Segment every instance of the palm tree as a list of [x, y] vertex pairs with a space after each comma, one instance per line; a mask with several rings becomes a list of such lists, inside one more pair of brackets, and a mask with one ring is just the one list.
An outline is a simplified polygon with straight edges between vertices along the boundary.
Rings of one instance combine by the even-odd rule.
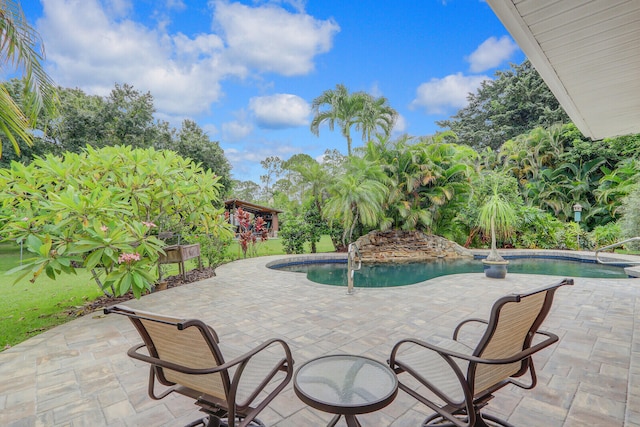
[[419, 192], [422, 202], [422, 207], [430, 212], [431, 222], [426, 231], [443, 235], [449, 234], [452, 230], [452, 220], [462, 206], [466, 205], [471, 188], [471, 178], [475, 173], [474, 166], [478, 155], [472, 147], [452, 143], [442, 142], [443, 138], [436, 137], [426, 139], [421, 146], [423, 154], [423, 166], [428, 173], [423, 180]]
[[359, 121], [356, 125], [356, 129], [362, 130], [362, 139], [365, 141], [370, 141], [373, 134], [381, 130], [383, 135], [388, 137], [390, 134], [396, 121], [398, 114], [389, 104], [387, 98], [383, 97], [375, 98], [367, 94], [363, 108], [360, 115]]
[[323, 165], [312, 159], [312, 161], [301, 163], [291, 166], [291, 169], [300, 175], [303, 183], [308, 185], [308, 191], [319, 213], [322, 214], [322, 203], [325, 197], [325, 190], [332, 182], [332, 177]]
[[481, 207], [478, 221], [480, 228], [491, 233], [491, 251], [485, 260], [491, 262], [505, 262], [504, 258], [497, 252], [496, 235], [508, 236], [513, 230], [517, 221], [517, 216], [515, 207], [507, 200], [499, 190], [499, 186], [496, 180], [492, 188], [492, 193]]
[[[30, 130], [34, 125], [40, 111], [44, 108], [51, 112], [55, 110], [56, 96], [56, 90], [53, 82], [43, 69], [41, 62], [44, 58], [44, 49], [39, 35], [27, 22], [19, 3], [14, 0], [5, 0], [0, 7], [0, 57], [4, 64], [11, 64], [15, 69], [23, 70], [24, 85], [25, 89], [21, 102], [12, 97], [4, 84], [0, 84], [0, 131], [4, 133], [11, 142], [17, 155], [20, 153], [18, 138], [30, 146], [32, 142], [32, 135]], [[2, 154], [2, 148], [0, 144], [0, 158]]]
[[385, 135], [389, 135], [397, 116], [397, 112], [388, 105], [388, 101], [385, 97], [375, 98], [364, 92], [356, 92], [351, 95], [344, 84], [337, 84], [335, 89], [326, 90], [318, 97], [313, 100], [312, 105], [314, 116], [310, 126], [311, 132], [318, 137], [320, 124], [328, 123], [329, 129], [333, 131], [336, 124], [340, 127], [343, 135], [347, 140], [348, 155], [351, 156], [352, 148], [351, 128], [355, 126], [356, 130], [361, 131], [363, 139], [370, 138], [371, 134], [381, 129]]
[[[337, 84], [335, 90], [326, 90], [318, 97], [313, 100], [312, 105], [314, 116], [310, 126], [311, 132], [318, 137], [319, 133], [319, 128], [321, 124], [326, 122], [332, 132], [336, 124], [340, 127], [343, 135], [347, 140], [348, 155], [351, 156], [351, 151], [352, 141], [350, 133], [351, 127], [355, 125], [358, 120], [359, 114], [364, 104], [364, 97], [362, 91], [350, 95], [347, 87], [341, 84]], [[321, 107], [327, 107], [323, 110], [320, 110]]]
[[351, 241], [355, 228], [359, 224], [365, 227], [374, 227], [378, 226], [384, 212], [383, 206], [386, 199], [388, 189], [384, 182], [387, 178], [379, 165], [357, 157], [351, 157], [346, 171], [331, 188], [331, 195], [324, 207], [323, 214], [329, 221], [338, 220], [342, 222], [344, 232], [342, 238], [342, 243], [345, 247]]
[[628, 158], [619, 162], [613, 170], [603, 167], [604, 176], [600, 180], [597, 189], [593, 191], [598, 204], [605, 206], [612, 221], [616, 220], [619, 216], [622, 201], [630, 194], [640, 181], [640, 160], [632, 158]]

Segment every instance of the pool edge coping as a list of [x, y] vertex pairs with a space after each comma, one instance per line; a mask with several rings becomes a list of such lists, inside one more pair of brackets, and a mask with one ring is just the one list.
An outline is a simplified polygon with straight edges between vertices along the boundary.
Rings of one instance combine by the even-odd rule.
[[[497, 251], [506, 259], [515, 258], [538, 258], [574, 260], [584, 262], [597, 262], [595, 252], [562, 250], [524, 249], [505, 249]], [[265, 267], [271, 268], [277, 265], [281, 266], [289, 264], [297, 264], [306, 262], [327, 261], [331, 260], [342, 261], [347, 260], [347, 253], [323, 253], [291, 255], [286, 256], [267, 262]], [[640, 256], [631, 255], [606, 253], [600, 258], [609, 262], [626, 265], [627, 266], [617, 265], [623, 267], [626, 275], [630, 278], [640, 278]], [[470, 249], [475, 259], [486, 257], [490, 251], [489, 249]]]

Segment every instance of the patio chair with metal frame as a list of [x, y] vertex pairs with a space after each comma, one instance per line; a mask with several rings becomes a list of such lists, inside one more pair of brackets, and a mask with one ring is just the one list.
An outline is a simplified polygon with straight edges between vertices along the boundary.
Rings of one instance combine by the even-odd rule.
[[[128, 316], [144, 341], [127, 350], [130, 357], [150, 364], [148, 392], [152, 399], [159, 400], [174, 392], [192, 398], [207, 416], [188, 425], [244, 427], [251, 425], [265, 425], [255, 417], [289, 384], [293, 374], [293, 360], [289, 346], [282, 339], [271, 339], [244, 353], [221, 343], [215, 331], [200, 320], [188, 320], [136, 310], [120, 305], [103, 309], [105, 313], [115, 313]], [[156, 392], [156, 381], [167, 388], [160, 392]]]
[[[529, 293], [507, 295], [494, 302], [489, 320], [467, 319], [458, 324], [453, 333], [453, 339], [442, 339], [438, 342], [428, 342], [415, 339], [404, 339], [395, 344], [388, 362], [400, 379], [399, 387], [436, 412], [424, 421], [423, 426], [435, 426], [480, 427], [490, 426], [487, 421], [503, 426], [512, 427], [509, 423], [494, 416], [480, 412], [496, 391], [511, 383], [526, 390], [535, 387], [537, 380], [532, 355], [559, 340], [558, 335], [538, 330], [550, 310], [555, 292], [560, 286], [573, 284], [573, 279], [564, 279], [559, 282]], [[475, 325], [482, 329], [472, 345], [462, 342], [461, 330], [465, 327], [465, 339], [470, 331], [468, 325]], [[530, 381], [524, 382], [517, 379], [528, 373]]]

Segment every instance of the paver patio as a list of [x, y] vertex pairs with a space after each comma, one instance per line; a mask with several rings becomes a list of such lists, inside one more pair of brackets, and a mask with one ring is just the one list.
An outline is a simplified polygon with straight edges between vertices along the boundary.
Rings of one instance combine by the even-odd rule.
[[[268, 270], [264, 264], [279, 257], [264, 257], [234, 262], [217, 268], [217, 277], [150, 295], [126, 304], [136, 308], [201, 319], [213, 326], [223, 341], [229, 340], [248, 348], [269, 337], [282, 337], [290, 344], [297, 365], [317, 356], [338, 353], [363, 354], [382, 361], [386, 360], [393, 344], [404, 337], [448, 336], [457, 322], [465, 317], [486, 317], [494, 300], [507, 293], [536, 288], [559, 278], [550, 276], [509, 274], [505, 280], [487, 279], [482, 273], [445, 276], [415, 285], [381, 289], [358, 289], [354, 295], [347, 295], [345, 288], [314, 284], [302, 274]], [[188, 423], [201, 415], [192, 401], [179, 395], [154, 402], [146, 394], [148, 367], [127, 357], [126, 350], [141, 340], [126, 317], [96, 313], [66, 323], [0, 353], [0, 426], [176, 426]], [[539, 385], [530, 392], [511, 387], [501, 390], [488, 406], [489, 412], [504, 417], [517, 426], [617, 426], [640, 427], [640, 279], [575, 279], [575, 285], [558, 290], [553, 308], [542, 328], [560, 335], [560, 342], [534, 356], [539, 377]], [[290, 384], [259, 417], [269, 426], [292, 427], [325, 425], [332, 416], [307, 407], [296, 397]], [[430, 411], [400, 391], [394, 403], [381, 411], [359, 417], [364, 426], [417, 426]]]

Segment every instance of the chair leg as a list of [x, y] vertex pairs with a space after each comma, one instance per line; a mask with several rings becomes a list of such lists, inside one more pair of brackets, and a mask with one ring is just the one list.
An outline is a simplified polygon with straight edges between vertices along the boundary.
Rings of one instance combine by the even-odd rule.
[[191, 427], [202, 426], [207, 427], [211, 426], [214, 427], [218, 427], [219, 424], [211, 424], [212, 420], [213, 417], [208, 416], [194, 421], [184, 426], [185, 427]]
[[489, 414], [483, 414], [482, 417], [483, 419], [491, 421], [491, 422], [503, 427], [516, 427], [506, 421]]
[[210, 415], [208, 424], [204, 427], [228, 427], [228, 423], [224, 420], [223, 420], [218, 417]]
[[[516, 427], [506, 421], [489, 414], [483, 414], [477, 411], [476, 417], [476, 421], [473, 427]], [[458, 427], [457, 425], [445, 419], [440, 414], [434, 414], [425, 419], [425, 420], [420, 427]]]
[[209, 416], [196, 420], [183, 427], [194, 427], [198, 426], [209, 427], [228, 427], [227, 419], [222, 419], [218, 417], [213, 415], [209, 415]]
[[[209, 424], [205, 424], [205, 427], [229, 427], [228, 418], [220, 418], [213, 416], [209, 416]], [[266, 425], [260, 420], [256, 418], [251, 421], [248, 425], [250, 427], [266, 427]], [[238, 422], [242, 420], [242, 418], [238, 418]]]
[[434, 414], [425, 419], [425, 420], [421, 425], [421, 427], [429, 427], [433, 426], [444, 427], [457, 427], [457, 426], [449, 421], [445, 420], [443, 417], [438, 414]]

